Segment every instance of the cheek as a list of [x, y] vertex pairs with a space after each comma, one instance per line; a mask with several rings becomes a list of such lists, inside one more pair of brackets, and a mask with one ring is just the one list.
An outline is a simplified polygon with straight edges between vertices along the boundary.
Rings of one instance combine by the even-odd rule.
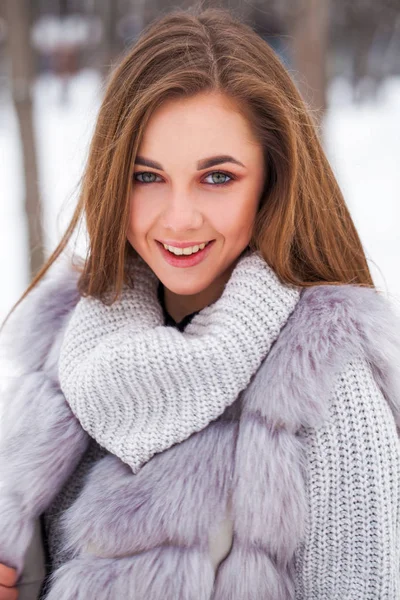
[[130, 199], [129, 229], [130, 236], [136, 236], [146, 232], [150, 227], [154, 217], [151, 208], [151, 203], [147, 202], [145, 198], [139, 194], [131, 194]]
[[218, 215], [218, 219], [214, 220], [214, 224], [219, 226], [219, 231], [225, 235], [238, 236], [238, 240], [242, 236], [246, 236], [252, 229], [258, 205], [258, 198], [253, 194], [248, 195], [242, 194], [229, 202], [229, 206], [225, 205]]

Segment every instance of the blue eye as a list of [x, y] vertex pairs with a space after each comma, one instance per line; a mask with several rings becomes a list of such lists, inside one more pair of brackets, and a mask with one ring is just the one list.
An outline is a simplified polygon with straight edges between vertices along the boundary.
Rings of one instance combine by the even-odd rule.
[[[223, 172], [219, 171], [215, 171], [209, 174], [205, 177], [212, 177], [217, 176], [217, 181], [214, 180], [213, 178], [212, 185], [225, 185], [230, 182], [233, 178], [229, 175]], [[221, 181], [221, 177], [225, 179], [226, 180]], [[226, 178], [229, 178], [227, 182]]]
[[[205, 179], [212, 177], [212, 182], [205, 182], [209, 185], [214, 186], [223, 186], [228, 184], [235, 179], [233, 176], [228, 174], [221, 171], [214, 171], [206, 175]], [[144, 184], [158, 183], [157, 177], [161, 177], [153, 172], [138, 172], [133, 175], [134, 181]]]
[[[145, 184], [149, 183], [153, 183], [155, 182], [154, 179], [151, 179], [152, 176], [157, 177], [157, 174], [156, 174], [152, 172], [140, 172], [134, 174], [134, 178], [135, 180], [140, 182], [141, 183], [145, 183]], [[140, 179], [136, 179], [140, 176], [144, 176], [144, 181]]]

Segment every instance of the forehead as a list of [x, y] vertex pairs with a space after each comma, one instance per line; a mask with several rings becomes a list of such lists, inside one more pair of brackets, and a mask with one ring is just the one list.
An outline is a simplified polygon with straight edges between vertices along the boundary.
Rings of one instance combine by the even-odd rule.
[[192, 97], [168, 99], [153, 112], [145, 129], [141, 144], [141, 153], [145, 151], [155, 151], [168, 145], [170, 151], [192, 152], [203, 151], [207, 145], [209, 155], [214, 150], [219, 152], [228, 151], [232, 145], [236, 146], [240, 144], [251, 145], [256, 142], [251, 130], [251, 125], [242, 113], [238, 104], [233, 100], [221, 94], [211, 93], [203, 93]]

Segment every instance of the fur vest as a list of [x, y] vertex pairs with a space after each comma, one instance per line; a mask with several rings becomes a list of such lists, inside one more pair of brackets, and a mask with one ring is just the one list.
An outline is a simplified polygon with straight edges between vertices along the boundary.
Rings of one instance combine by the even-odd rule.
[[[135, 476], [115, 455], [107, 454], [92, 466], [80, 494], [64, 514], [65, 549], [71, 557], [54, 572], [46, 600], [180, 599], [187, 600], [331, 600], [335, 599], [394, 600], [400, 593], [400, 323], [386, 299], [374, 290], [353, 286], [320, 285], [303, 290], [299, 302], [248, 387], [221, 417], [184, 441], [152, 457]], [[36, 520], [52, 506], [88, 451], [91, 440], [72, 413], [60, 390], [57, 367], [62, 336], [79, 297], [76, 272], [63, 268], [53, 270], [20, 307], [6, 334], [6, 352], [18, 361], [21, 370], [3, 397], [4, 413], [0, 455], [2, 493], [0, 500], [0, 561], [15, 567], [23, 574]], [[232, 550], [214, 573], [208, 551], [208, 534], [223, 520], [230, 493], [232, 498], [233, 538]], [[42, 439], [40, 424], [44, 422], [53, 435]]]

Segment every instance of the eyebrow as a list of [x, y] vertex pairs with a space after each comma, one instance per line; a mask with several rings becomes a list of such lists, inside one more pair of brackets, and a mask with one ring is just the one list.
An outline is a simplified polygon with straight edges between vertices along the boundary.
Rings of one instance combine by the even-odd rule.
[[[245, 167], [245, 165], [238, 160], [233, 157], [229, 155], [219, 155], [199, 160], [197, 163], [197, 170], [200, 170], [208, 168], [224, 163], [230, 162]], [[164, 170], [161, 164], [155, 161], [146, 158], [142, 156], [137, 156], [135, 160], [135, 164], [150, 167], [159, 170]]]

